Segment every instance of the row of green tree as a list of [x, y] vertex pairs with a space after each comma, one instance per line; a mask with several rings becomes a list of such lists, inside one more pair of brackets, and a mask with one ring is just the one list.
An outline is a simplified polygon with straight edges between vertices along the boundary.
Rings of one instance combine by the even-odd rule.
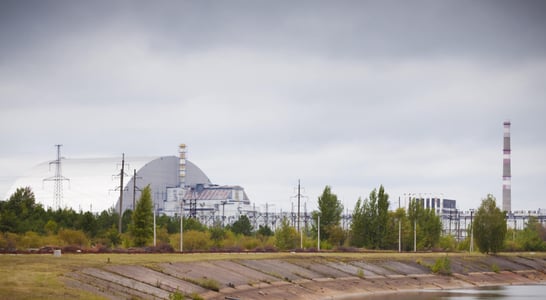
[[390, 207], [389, 196], [385, 191], [383, 186], [373, 190], [365, 200], [358, 199], [353, 210], [351, 228], [345, 233], [340, 226], [341, 214], [344, 208], [336, 195], [331, 192], [331, 188], [327, 186], [318, 200], [319, 210], [313, 213], [314, 220], [320, 220], [320, 226], [312, 228], [314, 233], [321, 232], [321, 236], [331, 245], [339, 246], [346, 245], [360, 248], [384, 250], [416, 251], [421, 250], [454, 250], [477, 251], [485, 253], [495, 253], [501, 251], [546, 251], [546, 228], [534, 217], [529, 218], [523, 230], [512, 229], [508, 230], [506, 214], [497, 207], [495, 198], [490, 195], [483, 199], [466, 233], [467, 239], [458, 242], [454, 236], [442, 236], [442, 223], [440, 218], [433, 209], [426, 209], [421, 199], [412, 199], [407, 210], [402, 208], [392, 211]]
[[[507, 230], [505, 214], [496, 207], [495, 199], [489, 194], [476, 212], [472, 228], [468, 231], [466, 240], [459, 242], [452, 236], [442, 236], [442, 224], [440, 218], [431, 210], [426, 209], [418, 199], [411, 201], [408, 209], [400, 208], [391, 212], [389, 198], [383, 186], [371, 191], [367, 199], [358, 199], [353, 210], [352, 223], [347, 231], [340, 225], [343, 207], [335, 194], [327, 185], [318, 200], [318, 210], [313, 212], [311, 226], [298, 232], [286, 218], [281, 223], [274, 233], [268, 226], [253, 228], [249, 219], [243, 215], [233, 224], [223, 227], [219, 224], [208, 227], [202, 224], [196, 219], [184, 218], [182, 226], [184, 230], [183, 239], [184, 250], [209, 250], [222, 249], [245, 250], [281, 250], [301, 248], [311, 249], [315, 248], [328, 249], [339, 247], [351, 247], [382, 250], [399, 250], [404, 251], [440, 249], [445, 250], [469, 250], [472, 239], [474, 248], [483, 252], [497, 252], [503, 250], [516, 250], [539, 251], [546, 250], [546, 229], [532, 217], [523, 230]], [[46, 245], [77, 245], [84, 247], [99, 245], [112, 248], [116, 247], [149, 246], [153, 244], [153, 218], [151, 192], [148, 186], [143, 191], [134, 211], [128, 210], [122, 216], [122, 235], [118, 230], [119, 215], [112, 209], [96, 214], [68, 209], [46, 210], [35, 201], [34, 195], [30, 188], [19, 188], [7, 201], [0, 201], [0, 249], [15, 249], [36, 248]], [[168, 245], [176, 250], [180, 250], [180, 219], [159, 215], [156, 220], [156, 244]]]
[[[373, 190], [364, 201], [359, 197], [353, 210], [352, 219], [350, 230], [344, 232], [340, 226], [341, 214], [344, 208], [336, 195], [331, 192], [331, 188], [327, 186], [318, 200], [318, 211], [314, 212], [313, 218], [317, 221], [320, 216], [320, 225], [321, 239], [324, 238], [329, 244], [337, 246], [349, 246], [361, 248], [381, 250], [400, 250], [404, 251], [433, 249], [439, 245], [442, 228], [441, 218], [436, 215], [433, 210], [425, 209], [420, 201], [412, 201], [407, 211], [401, 207], [394, 211], [390, 210], [389, 196], [383, 186]], [[314, 227], [312, 231], [319, 231]]]

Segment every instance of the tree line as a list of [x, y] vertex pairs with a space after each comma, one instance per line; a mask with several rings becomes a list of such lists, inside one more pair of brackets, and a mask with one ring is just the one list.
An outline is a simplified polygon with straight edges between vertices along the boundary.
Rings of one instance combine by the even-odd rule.
[[[303, 227], [299, 233], [286, 218], [281, 221], [281, 225], [274, 231], [267, 226], [253, 227], [247, 216], [241, 215], [237, 221], [224, 227], [220, 224], [206, 226], [193, 218], [183, 218], [183, 234], [180, 233], [180, 218], [164, 216], [156, 216], [155, 245], [169, 251], [179, 251], [182, 237], [183, 251], [209, 251], [219, 250], [240, 251], [244, 250], [259, 251], [291, 250], [304, 249], [309, 251], [330, 249], [355, 250], [361, 249], [414, 251], [445, 250], [453, 251], [462, 250], [468, 251], [472, 235], [475, 249], [486, 253], [506, 250], [521, 251], [546, 251], [546, 229], [535, 219], [530, 219], [523, 230], [507, 229], [505, 214], [498, 209], [493, 196], [488, 195], [476, 212], [474, 221], [464, 241], [458, 241], [452, 236], [442, 236], [442, 222], [434, 210], [426, 209], [420, 199], [412, 199], [408, 207], [391, 210], [389, 197], [383, 186], [372, 190], [366, 199], [358, 199], [353, 210], [351, 227], [345, 230], [340, 223], [344, 207], [328, 185], [317, 200], [318, 209], [312, 213], [312, 220], [309, 227]], [[37, 202], [31, 188], [20, 188], [5, 201], [0, 201], [0, 251], [10, 251], [49, 246], [75, 246], [88, 249], [126, 249], [132, 247], [150, 247], [154, 245], [153, 208], [150, 187], [143, 189], [134, 211], [128, 210], [122, 214], [122, 233], [118, 233], [119, 214], [112, 209], [97, 213], [77, 211], [70, 209], [45, 209]]]

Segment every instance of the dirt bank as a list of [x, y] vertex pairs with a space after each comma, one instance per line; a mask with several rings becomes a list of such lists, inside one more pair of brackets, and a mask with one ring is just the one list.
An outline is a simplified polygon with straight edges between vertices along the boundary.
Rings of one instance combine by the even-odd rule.
[[103, 267], [85, 268], [67, 275], [67, 284], [112, 299], [140, 298], [145, 299], [168, 299], [171, 294], [178, 292], [195, 298], [199, 296], [206, 299], [349, 299], [355, 296], [370, 295], [380, 293], [410, 291], [424, 289], [437, 289], [437, 290], [497, 285], [546, 283], [546, 256], [529, 254], [514, 256], [448, 255], [450, 266], [446, 275], [440, 275], [432, 272], [431, 267], [438, 259], [443, 259], [446, 255], [407, 254], [370, 257], [366, 255], [343, 256], [312, 254], [296, 254], [279, 258], [260, 259], [259, 255], [243, 258], [208, 261], [160, 263], [143, 266], [107, 264]]

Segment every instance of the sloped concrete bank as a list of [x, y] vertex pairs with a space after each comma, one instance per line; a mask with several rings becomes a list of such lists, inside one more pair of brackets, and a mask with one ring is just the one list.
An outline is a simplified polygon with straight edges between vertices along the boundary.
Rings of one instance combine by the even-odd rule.
[[440, 290], [499, 285], [546, 284], [546, 256], [527, 255], [515, 256], [475, 256], [453, 255], [448, 256], [450, 264], [449, 274], [443, 275], [433, 273], [430, 267], [445, 257], [419, 254], [369, 258], [364, 255], [360, 257], [305, 255], [297, 255], [275, 259], [242, 259], [192, 262], [188, 263], [162, 263], [145, 266], [109, 265], [102, 268], [88, 268], [69, 274], [67, 281], [68, 285], [95, 293], [109, 299], [169, 299], [169, 295], [180, 292], [190, 298], [221, 299], [348, 299], [382, 293], [413, 291], [424, 289]]

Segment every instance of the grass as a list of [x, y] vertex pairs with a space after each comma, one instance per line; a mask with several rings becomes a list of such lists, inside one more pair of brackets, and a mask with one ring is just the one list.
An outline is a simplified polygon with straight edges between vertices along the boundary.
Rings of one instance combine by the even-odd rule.
[[500, 272], [500, 269], [498, 265], [496, 264], [492, 264], [491, 268], [493, 272], [498, 273]]
[[102, 299], [93, 295], [65, 287], [60, 277], [66, 273], [78, 268], [77, 263], [71, 263], [65, 264], [66, 262], [52, 256], [32, 255], [20, 255], [16, 256], [6, 255], [0, 255], [0, 273], [4, 275], [0, 277], [0, 299], [33, 299], [38, 295], [42, 298], [61, 298]]
[[364, 278], [364, 273], [363, 269], [359, 268], [357, 272], [357, 276], [360, 278]]
[[78, 270], [88, 267], [102, 267], [108, 265], [151, 265], [168, 262], [189, 262], [234, 259], [275, 258], [283, 257], [289, 255], [281, 253], [249, 254], [243, 253], [239, 254], [205, 253], [203, 254], [84, 254], [64, 254], [60, 257], [54, 257], [48, 254], [24, 254], [20, 255], [0, 254], [0, 299], [35, 299], [37, 294], [42, 298], [52, 298], [104, 299], [95, 295], [79, 290], [65, 287], [63, 275]]
[[435, 263], [430, 267], [431, 271], [438, 274], [446, 275], [450, 275], [451, 273], [451, 261], [447, 255], [443, 257], [436, 259]]
[[[87, 267], [103, 267], [109, 265], [137, 265], [152, 266], [159, 263], [193, 262], [200, 261], [248, 259], [268, 259], [291, 258], [297, 257], [302, 258], [335, 258], [351, 260], [359, 259], [370, 260], [384, 260], [393, 259], [414, 261], [418, 258], [436, 259], [445, 257], [445, 253], [374, 253], [298, 253], [294, 254], [284, 253], [214, 253], [192, 254], [83, 254], [64, 254], [60, 257], [54, 257], [50, 255], [27, 254], [23, 255], [0, 254], [0, 299], [35, 299], [37, 294], [41, 298], [52, 298], [103, 299], [97, 296], [64, 286], [64, 275]], [[451, 253], [449, 257], [479, 257], [483, 254]], [[506, 256], [516, 256], [522, 253], [502, 254]], [[536, 256], [546, 257], [546, 253], [541, 256], [537, 252]]]

